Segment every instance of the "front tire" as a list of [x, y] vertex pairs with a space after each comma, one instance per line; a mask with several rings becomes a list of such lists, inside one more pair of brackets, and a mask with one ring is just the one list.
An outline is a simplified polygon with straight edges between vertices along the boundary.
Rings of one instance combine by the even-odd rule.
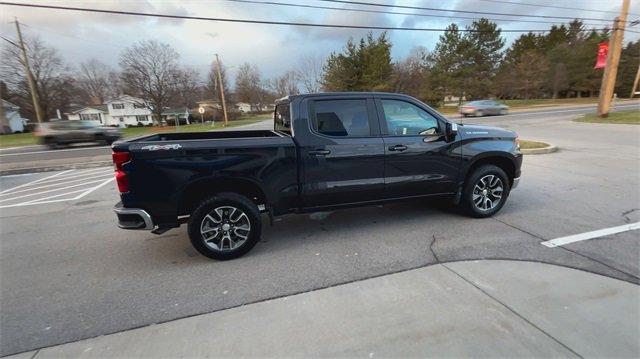
[[483, 111], [479, 110], [478, 109], [475, 113], [475, 117], [480, 117], [484, 116], [484, 115]]
[[261, 220], [260, 213], [256, 205], [247, 198], [236, 193], [224, 192], [215, 195], [201, 203], [191, 215], [188, 225], [188, 231], [191, 242], [195, 249], [203, 255], [216, 260], [228, 260], [240, 257], [250, 251], [259, 240], [261, 232]]
[[492, 216], [500, 210], [504, 205], [508, 197], [510, 190], [510, 186], [508, 177], [502, 168], [492, 165], [483, 165], [478, 168], [470, 175], [465, 184], [462, 197], [462, 204], [468, 214], [473, 217], [479, 218], [483, 218]]

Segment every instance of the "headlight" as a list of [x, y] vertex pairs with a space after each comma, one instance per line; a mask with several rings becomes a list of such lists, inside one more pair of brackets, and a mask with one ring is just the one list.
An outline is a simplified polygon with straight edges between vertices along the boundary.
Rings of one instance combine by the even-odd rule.
[[514, 141], [516, 146], [516, 149], [519, 150], [520, 150], [520, 142], [519, 137], [516, 137]]

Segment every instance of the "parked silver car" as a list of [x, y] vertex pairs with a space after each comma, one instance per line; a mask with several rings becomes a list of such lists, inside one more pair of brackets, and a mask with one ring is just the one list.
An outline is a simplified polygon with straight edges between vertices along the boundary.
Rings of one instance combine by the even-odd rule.
[[508, 106], [493, 100], [480, 100], [469, 102], [460, 107], [460, 112], [464, 117], [471, 116], [499, 115], [507, 115], [509, 110]]
[[44, 123], [38, 126], [35, 134], [39, 139], [40, 143], [47, 145], [53, 148], [63, 145], [74, 143], [95, 142], [109, 145], [121, 137], [121, 133], [119, 129], [114, 127], [102, 127], [96, 121], [73, 120], [71, 121], [53, 121]]

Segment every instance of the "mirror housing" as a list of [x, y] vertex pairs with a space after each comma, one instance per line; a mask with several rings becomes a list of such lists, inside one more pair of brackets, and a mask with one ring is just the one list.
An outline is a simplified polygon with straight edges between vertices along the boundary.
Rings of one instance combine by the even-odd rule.
[[447, 122], [446, 125], [445, 133], [447, 141], [451, 141], [454, 140], [458, 132], [458, 125], [455, 123], [451, 122]]

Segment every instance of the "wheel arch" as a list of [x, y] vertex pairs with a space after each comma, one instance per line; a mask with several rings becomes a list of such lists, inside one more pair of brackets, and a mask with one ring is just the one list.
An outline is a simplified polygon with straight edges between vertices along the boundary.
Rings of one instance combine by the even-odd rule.
[[513, 187], [513, 182], [516, 176], [516, 162], [512, 155], [508, 153], [502, 153], [498, 152], [496, 153], [490, 153], [473, 159], [467, 167], [463, 177], [465, 183], [471, 174], [478, 168], [483, 165], [494, 165], [502, 169], [507, 174], [509, 182], [509, 186]]
[[221, 192], [232, 192], [246, 197], [257, 205], [263, 204], [266, 208], [268, 202], [266, 194], [260, 185], [255, 181], [245, 178], [232, 178], [227, 177], [223, 178], [207, 178], [198, 180], [187, 185], [181, 193], [178, 203], [178, 215], [185, 215], [191, 214], [203, 200]]

